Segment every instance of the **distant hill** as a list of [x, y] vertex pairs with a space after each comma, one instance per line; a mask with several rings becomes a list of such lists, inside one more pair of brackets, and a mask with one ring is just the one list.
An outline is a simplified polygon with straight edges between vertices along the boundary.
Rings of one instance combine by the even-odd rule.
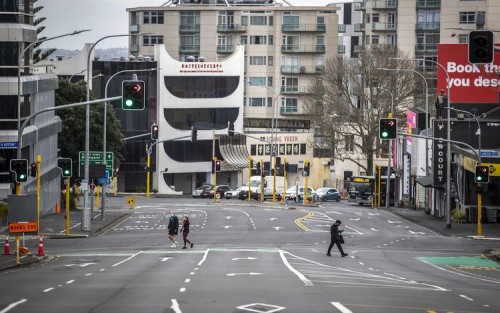
[[[94, 54], [97, 57], [102, 61], [108, 61], [114, 59], [120, 59], [121, 57], [128, 58], [128, 48], [123, 47], [121, 48], [97, 49]], [[48, 60], [56, 60], [59, 56], [65, 59], [69, 58], [79, 53], [82, 50], [72, 50], [58, 49], [48, 57]]]

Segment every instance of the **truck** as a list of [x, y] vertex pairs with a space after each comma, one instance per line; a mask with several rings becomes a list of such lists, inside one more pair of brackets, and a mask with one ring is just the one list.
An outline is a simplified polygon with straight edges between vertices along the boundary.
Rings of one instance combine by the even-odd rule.
[[[244, 200], [248, 198], [248, 189], [250, 188], [251, 198], [258, 200], [260, 199], [261, 189], [261, 181], [264, 180], [264, 199], [271, 198], [273, 197], [274, 176], [263, 176], [265, 177], [257, 176], [250, 176], [250, 187], [247, 186], [242, 187], [239, 195], [239, 199]], [[284, 189], [284, 177], [280, 176], [276, 176], [276, 197], [277, 199]]]

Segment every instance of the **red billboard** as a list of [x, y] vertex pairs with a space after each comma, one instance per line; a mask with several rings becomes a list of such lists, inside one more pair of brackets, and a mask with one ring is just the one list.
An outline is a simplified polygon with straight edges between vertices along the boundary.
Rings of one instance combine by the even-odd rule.
[[[447, 83], [451, 94], [450, 103], [494, 103], [498, 105], [500, 80], [500, 51], [495, 50], [493, 63], [481, 65], [470, 64], [468, 60], [468, 44], [438, 44], [438, 63], [442, 65], [446, 70], [449, 77], [448, 81], [446, 74], [439, 66], [437, 69], [437, 94], [442, 90], [447, 94]], [[427, 65], [432, 64], [429, 61]]]

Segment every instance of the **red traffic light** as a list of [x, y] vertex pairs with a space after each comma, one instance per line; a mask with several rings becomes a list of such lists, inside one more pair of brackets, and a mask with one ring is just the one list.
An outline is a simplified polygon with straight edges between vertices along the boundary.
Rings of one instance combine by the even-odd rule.
[[159, 126], [157, 124], [153, 124], [151, 127], [151, 136], [152, 140], [157, 140], [159, 136]]

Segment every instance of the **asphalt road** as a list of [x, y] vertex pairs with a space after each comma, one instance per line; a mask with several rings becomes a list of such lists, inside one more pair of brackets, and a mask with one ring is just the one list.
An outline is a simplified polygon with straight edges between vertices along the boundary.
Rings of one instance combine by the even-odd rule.
[[[125, 221], [90, 238], [45, 240], [45, 253], [57, 258], [26, 268], [0, 273], [0, 313], [14, 312], [227, 312], [498, 312], [500, 307], [500, 265], [480, 257], [489, 246], [488, 242], [443, 236], [384, 211], [340, 202], [322, 203], [320, 207], [288, 209], [280, 205], [263, 205], [237, 200], [224, 200], [218, 205], [204, 199], [140, 199]], [[187, 214], [191, 221], [190, 239], [194, 242], [194, 249], [171, 248], [166, 235], [167, 218], [172, 209], [180, 216]], [[342, 259], [335, 247], [330, 258], [325, 255], [329, 242], [329, 228], [335, 219], [341, 219], [346, 241], [344, 248], [350, 255]]]

